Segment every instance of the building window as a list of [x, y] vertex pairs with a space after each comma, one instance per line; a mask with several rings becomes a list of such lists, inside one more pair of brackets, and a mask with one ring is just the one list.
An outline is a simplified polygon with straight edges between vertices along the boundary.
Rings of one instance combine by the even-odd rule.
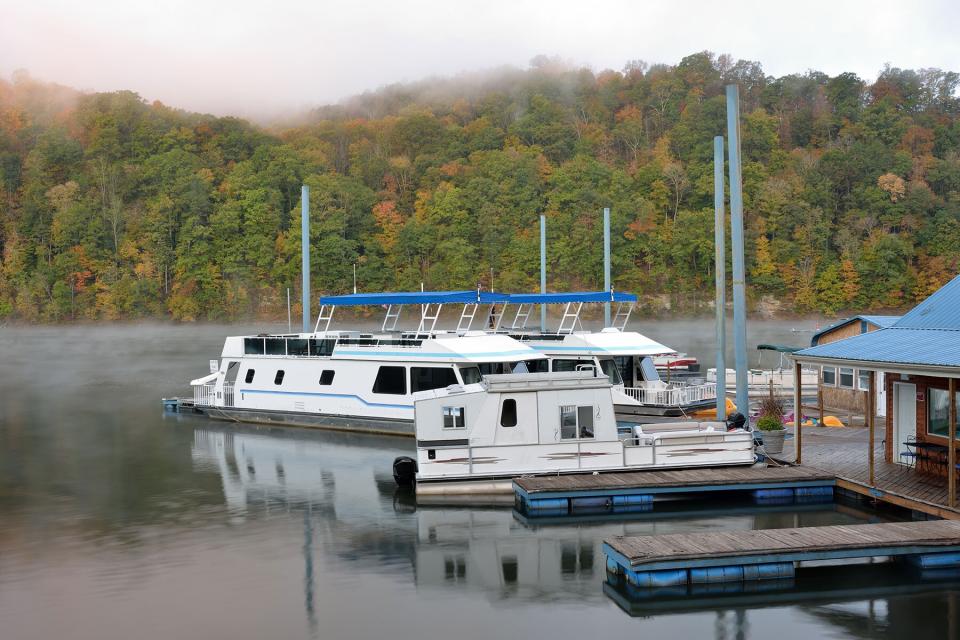
[[425, 391], [429, 390], [446, 388], [446, 387], [457, 383], [456, 377], [452, 367], [411, 367], [410, 372], [411, 388], [411, 392]]
[[248, 369], [245, 376], [245, 383], [248, 384], [252, 383], [254, 379], [255, 374], [255, 370], [253, 369]]
[[443, 407], [443, 429], [465, 429], [465, 411], [464, 407]]
[[406, 380], [406, 372], [404, 367], [392, 366], [381, 366], [378, 371], [373, 387], [373, 393], [381, 394], [404, 395], [407, 393]]
[[281, 385], [285, 374], [284, 370], [278, 370], [275, 376], [275, 380], [274, 381], [275, 385]]
[[863, 391], [867, 391], [870, 389], [869, 376], [870, 372], [866, 370], [858, 370], [858, 389]]
[[504, 399], [502, 406], [500, 423], [502, 427], [514, 427], [517, 423], [517, 404], [515, 399]]
[[[927, 417], [927, 430], [928, 434], [944, 437], [948, 437], [949, 411], [949, 393], [946, 389], [928, 388]], [[957, 404], [957, 417], [960, 418], [960, 394], [957, 394], [955, 400]], [[955, 439], [960, 430], [955, 425]]]
[[335, 370], [323, 370], [319, 380], [319, 384], [323, 386], [327, 386], [331, 385], [334, 379], [335, 374]]
[[560, 407], [561, 439], [594, 438], [594, 408], [592, 405], [584, 406], [576, 406], [569, 405]]
[[821, 380], [823, 386], [836, 386], [836, 369], [833, 367], [825, 367], [827, 366], [821, 368]]
[[839, 370], [839, 387], [846, 389], [853, 389], [854, 385], [854, 368], [841, 367]]

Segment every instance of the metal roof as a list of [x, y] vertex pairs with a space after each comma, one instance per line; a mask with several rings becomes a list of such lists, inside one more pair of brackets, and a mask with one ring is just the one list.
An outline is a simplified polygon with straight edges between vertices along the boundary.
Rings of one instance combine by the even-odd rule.
[[811, 346], [815, 346], [820, 338], [825, 334], [846, 325], [856, 321], [865, 321], [880, 328], [885, 328], [892, 325], [902, 317], [900, 316], [874, 315], [856, 315], [851, 317], [839, 320], [819, 330], [812, 335], [811, 340]]
[[395, 292], [353, 294], [334, 296], [321, 296], [318, 302], [322, 305], [347, 306], [374, 305], [433, 304], [449, 304], [500, 303], [509, 302], [509, 295], [505, 293], [496, 293], [473, 290], [463, 291], [439, 291]]
[[515, 304], [559, 304], [571, 302], [593, 303], [616, 302], [631, 302], [636, 303], [637, 295], [615, 291], [593, 291], [591, 292], [570, 292], [538, 294], [509, 294], [509, 302]]
[[927, 329], [939, 329], [960, 331], [960, 276], [957, 276], [915, 307], [892, 326], [900, 328]]
[[797, 351], [794, 355], [801, 359], [808, 358], [845, 360], [850, 361], [913, 364], [925, 366], [937, 366], [960, 367], [960, 331], [947, 331], [935, 329], [916, 329], [892, 327]]
[[888, 327], [833, 342], [804, 349], [793, 354], [798, 359], [833, 360], [868, 363], [872, 362], [933, 367], [960, 367], [960, 276], [953, 279]]

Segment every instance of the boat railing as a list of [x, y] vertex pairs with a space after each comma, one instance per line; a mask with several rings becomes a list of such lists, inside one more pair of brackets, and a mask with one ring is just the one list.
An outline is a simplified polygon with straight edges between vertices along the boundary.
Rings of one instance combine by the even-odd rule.
[[193, 396], [194, 404], [200, 406], [212, 406], [215, 395], [215, 383], [209, 383], [207, 384], [201, 384], [193, 385]]
[[233, 383], [224, 383], [222, 392], [216, 392], [216, 382], [193, 385], [193, 395], [194, 405], [199, 406], [218, 406], [233, 407], [235, 396]]
[[677, 383], [668, 383], [663, 386], [653, 387], [624, 387], [624, 393], [641, 404], [655, 406], [672, 406], [681, 407], [715, 399], [717, 394], [716, 383], [693, 384]]

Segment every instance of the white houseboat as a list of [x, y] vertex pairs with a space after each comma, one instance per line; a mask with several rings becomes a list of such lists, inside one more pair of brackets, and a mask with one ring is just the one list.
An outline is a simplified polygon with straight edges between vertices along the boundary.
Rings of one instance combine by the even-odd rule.
[[[388, 314], [380, 333], [330, 330], [333, 306], [323, 304], [313, 333], [226, 337], [219, 362], [211, 361], [211, 374], [192, 381], [193, 398], [165, 401], [183, 411], [191, 411], [227, 420], [336, 428], [405, 434], [413, 434], [413, 394], [427, 390], [479, 382], [484, 374], [522, 372], [540, 367], [545, 355], [505, 335], [494, 335], [481, 331], [444, 332], [435, 330], [436, 319], [443, 304], [475, 305], [495, 301], [494, 295], [475, 291], [374, 294], [354, 297], [353, 304], [386, 305]], [[396, 326], [403, 305], [420, 305], [420, 325], [415, 332], [397, 332]]]
[[730, 465], [747, 465], [755, 463], [752, 433], [741, 429], [729, 430], [722, 422], [688, 422], [619, 426], [615, 417], [610, 381], [587, 370], [555, 373], [489, 375], [477, 384], [453, 386], [420, 393], [415, 397], [417, 453], [416, 462], [399, 457], [393, 468], [399, 482], [408, 481], [415, 470], [417, 483], [507, 478], [525, 474], [568, 473]]

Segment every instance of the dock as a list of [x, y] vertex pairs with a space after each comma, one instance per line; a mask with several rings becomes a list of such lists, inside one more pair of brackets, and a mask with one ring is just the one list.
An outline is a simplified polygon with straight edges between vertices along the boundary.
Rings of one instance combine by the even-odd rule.
[[785, 579], [794, 577], [795, 563], [811, 561], [861, 559], [881, 556], [901, 558], [921, 569], [960, 568], [960, 522], [945, 520], [915, 522], [845, 525], [729, 532], [616, 537], [606, 540], [603, 545], [608, 572], [623, 576], [633, 586], [648, 587]]
[[716, 467], [707, 468], [523, 477], [514, 480], [515, 504], [527, 517], [550, 516], [604, 509], [615, 512], [652, 510], [655, 498], [681, 498], [719, 492], [749, 494], [758, 503], [781, 504], [792, 502], [832, 500], [836, 479], [833, 474], [801, 467]]

